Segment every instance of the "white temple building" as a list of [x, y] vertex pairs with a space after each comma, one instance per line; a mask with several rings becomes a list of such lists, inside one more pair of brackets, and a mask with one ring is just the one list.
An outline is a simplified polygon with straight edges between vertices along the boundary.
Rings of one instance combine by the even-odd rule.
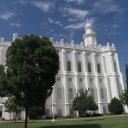
[[[122, 92], [124, 89], [123, 77], [120, 68], [118, 57], [114, 43], [110, 45], [108, 42], [105, 46], [97, 43], [96, 34], [93, 29], [93, 25], [89, 22], [87, 22], [85, 26], [85, 34], [83, 34], [83, 38], [84, 42], [79, 43], [81, 44], [75, 44], [73, 40], [69, 43], [64, 42], [63, 38], [62, 40], [55, 42], [51, 37], [51, 40], [58, 53], [59, 56], [60, 66], [58, 73], [56, 76], [56, 83], [55, 83], [52, 95], [47, 99], [46, 106], [46, 116], [51, 116], [53, 113], [59, 116], [67, 116], [71, 114], [72, 102], [75, 97], [80, 89], [89, 90], [89, 92], [94, 98], [98, 106], [98, 112], [101, 113], [108, 113], [108, 109], [107, 107], [113, 97], [115, 97], [119, 98], [119, 96]], [[0, 45], [0, 64], [5, 64], [5, 60], [6, 60], [5, 56], [7, 48], [11, 45], [11, 43], [6, 41], [5, 42], [3, 38], [1, 38]], [[4, 111], [5, 109], [2, 103], [4, 99], [5, 98], [0, 98], [0, 117], [3, 118], [8, 119], [12, 118], [12, 114], [10, 117], [10, 114]], [[13, 41], [14, 39], [19, 37], [18, 36], [16, 32], [13, 36]], [[23, 114], [21, 114], [21, 119], [23, 116]]]

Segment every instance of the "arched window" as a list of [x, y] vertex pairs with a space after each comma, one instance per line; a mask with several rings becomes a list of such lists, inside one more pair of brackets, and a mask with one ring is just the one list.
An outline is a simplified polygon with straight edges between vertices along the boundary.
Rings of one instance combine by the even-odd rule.
[[114, 71], [117, 72], [117, 65], [115, 61], [114, 64]]
[[59, 108], [57, 111], [57, 116], [62, 116], [63, 115], [62, 112], [63, 112], [62, 109]]
[[78, 62], [78, 72], [82, 72], [81, 63], [82, 62]]
[[71, 71], [71, 62], [69, 61], [67, 61], [67, 71]]
[[90, 62], [87, 64], [88, 68], [88, 72], [92, 72], [91, 69], [91, 63]]
[[93, 79], [91, 77], [89, 80], [89, 88], [93, 88]]
[[117, 86], [118, 92], [120, 96], [122, 92], [122, 88], [120, 82], [118, 78], [116, 78]]
[[103, 59], [105, 72], [107, 72], [106, 61], [105, 57], [103, 55]]
[[68, 91], [68, 98], [69, 100], [73, 100], [73, 89], [71, 87]]
[[56, 96], [57, 100], [62, 100], [62, 93], [61, 88], [57, 88], [57, 98]]
[[105, 99], [105, 91], [102, 87], [100, 90], [101, 90], [101, 99]]
[[92, 87], [90, 90], [91, 97], [92, 95], [94, 98], [95, 94], [94, 89]]
[[104, 105], [103, 107], [103, 112], [104, 114], [107, 113], [107, 109]]
[[99, 63], [97, 65], [97, 72], [100, 73], [101, 73], [101, 67]]

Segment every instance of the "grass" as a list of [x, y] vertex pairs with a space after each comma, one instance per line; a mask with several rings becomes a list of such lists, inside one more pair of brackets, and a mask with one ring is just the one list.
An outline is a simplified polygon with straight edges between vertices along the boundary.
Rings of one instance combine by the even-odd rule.
[[[121, 116], [108, 116], [104, 117], [90, 118], [73, 119], [61, 119], [54, 121], [56, 122], [51, 122], [51, 120], [46, 120], [30, 121], [28, 124], [28, 128], [128, 128], [128, 115], [125, 115]], [[1, 122], [0, 124], [0, 128], [23, 128], [24, 126], [23, 122], [16, 122], [18, 123], [10, 122]]]

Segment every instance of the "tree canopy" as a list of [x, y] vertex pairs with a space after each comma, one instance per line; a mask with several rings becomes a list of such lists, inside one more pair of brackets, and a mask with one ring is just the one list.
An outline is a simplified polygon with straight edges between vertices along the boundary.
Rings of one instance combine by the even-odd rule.
[[128, 89], [126, 89], [121, 95], [120, 97], [121, 101], [124, 105], [128, 106]]
[[23, 110], [23, 108], [19, 106], [14, 102], [15, 98], [16, 97], [8, 97], [3, 104], [4, 104], [5, 110], [6, 111], [12, 113], [10, 112], [14, 112], [15, 113], [15, 117], [13, 118], [15, 118], [15, 122], [16, 122], [17, 114]]
[[7, 91], [6, 88], [7, 87], [6, 84], [7, 84], [6, 80], [6, 76], [5, 67], [2, 65], [0, 65], [0, 96], [3, 97], [7, 94], [6, 91]]
[[[15, 101], [14, 102], [18, 105], [24, 107], [24, 108], [26, 112], [26, 122], [27, 120], [28, 112], [31, 106], [40, 106], [40, 105], [44, 106], [47, 98], [51, 95], [54, 83], [55, 83], [55, 75], [57, 74], [59, 66], [59, 58], [57, 53], [51, 42], [48, 38], [44, 37], [40, 37], [35, 35], [27, 35], [23, 36], [23, 38], [14, 40], [11, 45], [8, 49], [6, 53], [6, 66], [7, 68], [5, 74], [6, 72], [6, 81], [0, 83], [4, 89], [4, 92], [6, 92], [6, 95], [15, 97]], [[27, 127], [27, 124], [25, 124], [25, 128]]]
[[83, 91], [84, 90], [80, 90], [78, 93], [78, 94], [73, 101], [73, 108], [79, 112], [80, 115], [81, 112], [84, 113], [87, 111], [85, 110], [97, 110], [98, 108], [98, 107], [95, 102], [93, 97], [90, 95], [89, 94], [87, 90]]
[[128, 64], [126, 64], [125, 67], [126, 80], [127, 90], [128, 88]]
[[125, 67], [126, 79], [126, 83], [127, 87], [121, 95], [120, 97], [121, 101], [124, 105], [128, 106], [128, 65], [127, 63]]
[[122, 114], [124, 111], [123, 106], [120, 101], [120, 100], [115, 97], [113, 98], [112, 99], [109, 105], [108, 104], [108, 108], [109, 112], [110, 112], [114, 114]]

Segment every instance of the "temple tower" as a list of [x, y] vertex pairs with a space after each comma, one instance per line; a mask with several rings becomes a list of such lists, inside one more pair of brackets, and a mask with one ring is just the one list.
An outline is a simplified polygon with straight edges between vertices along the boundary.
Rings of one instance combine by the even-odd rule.
[[90, 45], [97, 45], [96, 34], [94, 30], [93, 31], [93, 26], [91, 22], [88, 21], [85, 26], [85, 34], [83, 34], [83, 37], [85, 46]]

